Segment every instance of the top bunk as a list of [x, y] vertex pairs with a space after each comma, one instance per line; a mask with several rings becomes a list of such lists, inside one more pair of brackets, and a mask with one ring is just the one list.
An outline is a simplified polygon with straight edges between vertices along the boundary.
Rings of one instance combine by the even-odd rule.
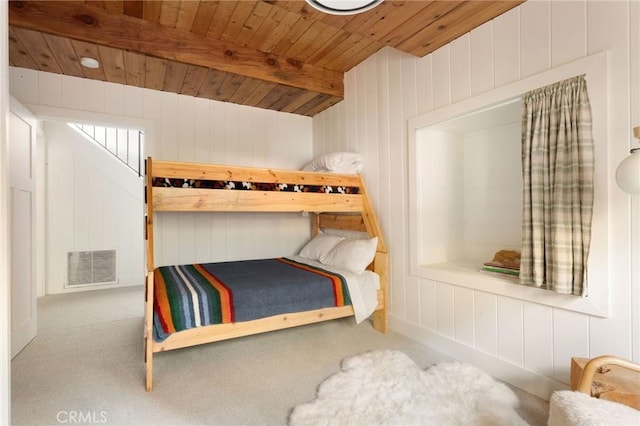
[[386, 252], [386, 247], [362, 178], [359, 174], [342, 174], [209, 164], [154, 160], [148, 156], [146, 163], [146, 198], [149, 219], [156, 212], [299, 212], [325, 214], [337, 214], [324, 219], [336, 222], [347, 220], [343, 214], [359, 215], [362, 222], [362, 230], [373, 236], [378, 236], [378, 251]]
[[153, 189], [153, 206], [155, 211], [176, 211], [261, 212], [360, 212], [363, 208], [363, 184], [359, 175], [349, 175], [222, 165], [192, 163], [152, 160], [147, 158], [147, 185]]

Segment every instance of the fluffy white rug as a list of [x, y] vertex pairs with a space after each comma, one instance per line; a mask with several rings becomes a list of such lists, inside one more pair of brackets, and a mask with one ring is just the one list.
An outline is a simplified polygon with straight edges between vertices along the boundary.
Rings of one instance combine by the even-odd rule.
[[518, 415], [515, 410], [519, 402], [512, 390], [477, 368], [460, 362], [441, 363], [422, 371], [407, 355], [399, 351], [383, 350], [370, 352], [343, 360], [341, 371], [325, 380], [318, 388], [316, 400], [295, 407], [290, 414], [289, 422], [290, 426], [307, 425], [500, 425], [510, 426], [527, 424]]

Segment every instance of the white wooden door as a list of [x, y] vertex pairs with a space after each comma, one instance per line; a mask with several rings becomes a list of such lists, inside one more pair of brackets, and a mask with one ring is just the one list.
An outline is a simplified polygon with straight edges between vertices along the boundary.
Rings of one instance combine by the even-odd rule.
[[10, 292], [11, 296], [11, 355], [13, 359], [37, 334], [37, 318], [36, 305], [37, 301], [35, 267], [36, 262], [35, 255], [35, 160], [36, 122], [31, 113], [14, 99], [10, 97], [10, 107], [8, 133], [9, 169], [9, 207], [10, 233], [9, 238], [11, 274]]

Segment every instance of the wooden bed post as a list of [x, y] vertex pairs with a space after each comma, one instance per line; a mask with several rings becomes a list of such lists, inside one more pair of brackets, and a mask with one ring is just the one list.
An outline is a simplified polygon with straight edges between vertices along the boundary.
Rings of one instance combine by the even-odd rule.
[[367, 232], [370, 236], [378, 236], [378, 242], [377, 251], [380, 252], [387, 253], [386, 245], [379, 225], [377, 221], [376, 216], [365, 186], [362, 176], [360, 174], [360, 189], [363, 197], [362, 200], [362, 212], [361, 214], [364, 221]]
[[312, 213], [311, 215], [310, 213], [311, 227], [311, 236], [312, 238], [319, 234], [320, 230], [320, 215], [317, 213]]
[[152, 390], [153, 355], [153, 299], [149, 300], [149, 293], [153, 298], [153, 289], [154, 283], [153, 276], [153, 272], [149, 272], [147, 276], [146, 288], [147, 300], [145, 305], [144, 338], [145, 359], [146, 365], [146, 390], [148, 391]]
[[154, 237], [153, 226], [154, 220], [153, 201], [153, 186], [152, 163], [151, 157], [148, 157], [146, 161], [146, 189], [145, 200], [147, 209], [146, 218], [146, 227], [145, 232], [147, 243], [147, 271], [150, 272], [154, 270]]
[[385, 298], [382, 300], [383, 308], [375, 311], [372, 315], [373, 325], [374, 329], [386, 335], [387, 329], [388, 299], [389, 301], [388, 292], [388, 253], [381, 252], [377, 252], [374, 261], [374, 269], [380, 278], [380, 287]]
[[153, 349], [153, 314], [154, 292], [154, 239], [153, 224], [154, 220], [152, 191], [153, 187], [152, 160], [149, 156], [146, 162], [146, 197], [145, 197], [147, 208], [145, 234], [147, 242], [147, 275], [145, 287], [145, 307], [144, 330], [144, 358], [146, 365], [146, 390], [150, 391], [152, 387]]
[[374, 236], [378, 236], [378, 241], [377, 252], [374, 261], [374, 270], [380, 277], [380, 286], [384, 296], [384, 300], [382, 300], [383, 308], [374, 312], [372, 316], [373, 320], [373, 327], [377, 330], [383, 333], [387, 333], [388, 294], [388, 253], [384, 239], [372, 205], [366, 189], [364, 181], [360, 174], [360, 189], [363, 196], [362, 217], [369, 235]]

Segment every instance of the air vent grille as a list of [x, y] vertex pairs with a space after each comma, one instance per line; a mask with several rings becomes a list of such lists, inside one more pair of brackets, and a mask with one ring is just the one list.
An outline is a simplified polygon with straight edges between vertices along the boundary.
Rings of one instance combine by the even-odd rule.
[[67, 285], [72, 287], [79, 286], [102, 284], [111, 284], [117, 282], [116, 275], [116, 250], [97, 250], [95, 251], [80, 251], [67, 253]]

